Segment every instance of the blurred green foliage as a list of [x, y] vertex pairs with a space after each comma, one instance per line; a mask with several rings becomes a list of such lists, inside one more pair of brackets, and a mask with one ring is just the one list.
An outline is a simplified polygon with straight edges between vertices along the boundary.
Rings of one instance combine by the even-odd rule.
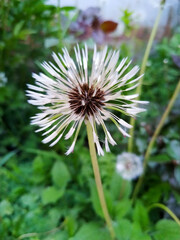
[[130, 34], [133, 28], [132, 23], [132, 19], [133, 11], [128, 11], [130, 10], [126, 9], [123, 11], [123, 17], [122, 15], [121, 20], [124, 24], [125, 28], [125, 32], [127, 35]]
[[[64, 44], [71, 50], [71, 37], [68, 33], [68, 27], [72, 19], [71, 13], [76, 16], [77, 10], [73, 7], [58, 7], [47, 5], [41, 0], [22, 1], [18, 0], [7, 1], [2, 0], [0, 10], [1, 19], [0, 26], [0, 72], [4, 73], [8, 80], [0, 89], [0, 217], [0, 239], [7, 240], [21, 239], [42, 240], [92, 240], [109, 239], [109, 234], [105, 228], [90, 161], [85, 131], [81, 131], [74, 153], [69, 156], [63, 155], [71, 141], [61, 141], [52, 149], [45, 145], [41, 144], [41, 136], [34, 133], [34, 128], [29, 123], [30, 116], [34, 115], [36, 109], [28, 104], [25, 95], [26, 84], [32, 82], [31, 74], [38, 71], [39, 62], [50, 59], [51, 51], [59, 51]], [[179, 131], [180, 127], [179, 114], [179, 97], [154, 147], [148, 171], [140, 197], [134, 207], [130, 199], [134, 183], [124, 180], [115, 173], [116, 155], [126, 150], [127, 139], [120, 136], [112, 124], [108, 126], [119, 144], [113, 148], [113, 153], [107, 153], [104, 157], [100, 157], [99, 161], [106, 199], [118, 240], [125, 240], [130, 239], [137, 240], [178, 240], [180, 235], [179, 227], [173, 220], [165, 219], [167, 215], [161, 210], [156, 209], [149, 212], [148, 208], [152, 203], [161, 202], [169, 206], [179, 217], [178, 203], [180, 203], [180, 171], [179, 167], [180, 163], [179, 157], [180, 141]], [[172, 55], [180, 55], [180, 35], [178, 31], [169, 39], [164, 39], [156, 45], [149, 60], [143, 88], [142, 98], [150, 101], [148, 109], [137, 121], [136, 141], [135, 145], [137, 154], [143, 154], [150, 138], [173, 92], [179, 77], [179, 69], [172, 60]], [[128, 44], [125, 52], [132, 57], [132, 52], [128, 52]]]

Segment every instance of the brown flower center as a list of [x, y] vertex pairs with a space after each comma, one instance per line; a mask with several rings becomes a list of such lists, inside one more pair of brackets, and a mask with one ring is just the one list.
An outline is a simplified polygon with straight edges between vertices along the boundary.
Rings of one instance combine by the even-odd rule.
[[92, 115], [98, 111], [104, 104], [104, 92], [101, 90], [97, 88], [95, 89], [93, 86], [89, 87], [87, 83], [84, 84], [80, 86], [81, 93], [79, 93], [78, 88], [74, 88], [69, 94], [69, 101], [71, 109], [77, 114], [79, 114], [83, 116], [87, 114], [88, 115]]

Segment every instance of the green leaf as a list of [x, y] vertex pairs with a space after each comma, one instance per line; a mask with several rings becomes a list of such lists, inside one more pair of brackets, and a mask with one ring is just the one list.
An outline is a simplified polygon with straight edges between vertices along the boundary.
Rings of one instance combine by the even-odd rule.
[[179, 240], [180, 238], [180, 226], [175, 222], [171, 220], [163, 219], [164, 220], [160, 220], [156, 225], [156, 231], [154, 235], [155, 240]]
[[[47, 159], [52, 158], [56, 159], [60, 157], [56, 152], [51, 150], [52, 151], [48, 150], [49, 151], [44, 150], [29, 148], [23, 148], [23, 150], [28, 152], [29, 153], [37, 154], [38, 155], [42, 155], [44, 160], [45, 157]], [[39, 62], [37, 62], [37, 66], [40, 67], [42, 67]], [[40, 69], [43, 70], [43, 68]]]
[[48, 187], [43, 190], [42, 195], [42, 201], [43, 205], [49, 204], [52, 203], [56, 203], [58, 199], [60, 199], [62, 196], [64, 192], [64, 191], [54, 188], [56, 187], [50, 186], [52, 187]]
[[115, 173], [112, 178], [110, 185], [110, 191], [112, 195], [112, 196], [115, 200], [122, 199], [126, 199], [130, 196], [132, 188], [131, 182], [129, 181], [127, 181], [123, 179], [122, 178], [119, 174]]
[[29, 193], [27, 194], [23, 194], [25, 195], [21, 196], [20, 201], [23, 207], [28, 207], [29, 209], [34, 208], [36, 207], [36, 203], [38, 198], [38, 195], [36, 194]]
[[50, 223], [52, 226], [50, 227], [54, 228], [54, 227], [59, 225], [59, 221], [62, 215], [62, 211], [56, 207], [55, 208], [51, 208], [49, 212], [48, 213], [48, 218], [50, 222]]
[[176, 140], [172, 140], [169, 144], [167, 148], [167, 152], [169, 155], [171, 157], [176, 160], [180, 161], [179, 159], [180, 153], [180, 142]]
[[33, 170], [39, 174], [40, 173], [44, 172], [44, 161], [42, 157], [42, 156], [39, 155], [34, 159], [33, 164]]
[[179, 185], [180, 185], [180, 166], [177, 166], [174, 170], [174, 174], [175, 178]]
[[[67, 233], [68, 232], [62, 231], [61, 228], [58, 232], [52, 233], [47, 236], [45, 236], [47, 237], [42, 239], [44, 240], [65, 240], [69, 239]], [[33, 240], [41, 240], [39, 238], [37, 239], [30, 239]]]
[[144, 192], [143, 196], [143, 200], [145, 200], [145, 202], [152, 203], [156, 203], [160, 201], [162, 197], [162, 191], [163, 193], [164, 198], [168, 197], [168, 195], [171, 190], [169, 185], [170, 184], [166, 182], [158, 183], [158, 182], [155, 184], [151, 186], [153, 187], [151, 187], [145, 192]]
[[122, 218], [131, 210], [131, 201], [127, 199], [123, 200], [122, 200], [118, 202], [115, 206], [115, 210], [116, 218], [120, 220]]
[[101, 227], [97, 225], [99, 224], [91, 223], [87, 223], [89, 224], [84, 224], [73, 238], [68, 239], [71, 240], [101, 240], [101, 239], [105, 240], [109, 240], [110, 238], [110, 237], [106, 229], [102, 228], [99, 228]]
[[67, 184], [70, 179], [70, 174], [65, 164], [59, 160], [58, 161], [57, 160], [53, 166], [51, 173], [52, 179], [55, 186], [62, 189], [66, 189], [65, 188]]
[[11, 204], [8, 200], [4, 200], [0, 202], [0, 216], [3, 217], [7, 215], [11, 215], [13, 212], [13, 208]]
[[65, 6], [60, 8], [62, 12], [63, 11], [72, 11], [78, 9], [76, 7], [72, 6]]
[[44, 182], [44, 181], [48, 179], [49, 175], [49, 169], [51, 168], [52, 164], [51, 157], [47, 155], [48, 156], [44, 155], [44, 156], [40, 154], [34, 159], [33, 164], [33, 171], [34, 169], [33, 179], [32, 177], [33, 182], [38, 183]]
[[142, 202], [138, 201], [137, 202], [135, 206], [133, 214], [133, 218], [134, 222], [135, 222], [139, 223], [142, 229], [142, 230], [146, 230], [148, 228], [149, 224], [149, 219], [148, 215], [147, 210], [143, 205]]
[[22, 20], [16, 24], [13, 31], [13, 35], [16, 37], [17, 37], [23, 26], [25, 21], [23, 20]]
[[132, 226], [132, 230], [130, 239], [137, 240], [151, 240], [151, 237], [144, 233], [143, 233], [139, 224], [139, 223], [134, 222]]
[[130, 239], [137, 240], [151, 240], [151, 237], [148, 235], [144, 233], [140, 233], [142, 234], [132, 235], [132, 238]]
[[125, 219], [122, 219], [118, 220], [116, 227], [115, 225], [115, 229], [116, 235], [118, 240], [151, 240], [150, 236], [142, 232], [140, 225], [136, 222], [135, 223], [131, 223], [129, 220]]
[[132, 238], [130, 238], [132, 229], [132, 224], [129, 220], [125, 219], [121, 219], [115, 227], [116, 236], [117, 236], [119, 240], [127, 240]]
[[14, 151], [12, 151], [8, 153], [2, 158], [1, 158], [0, 162], [0, 166], [3, 166], [10, 158], [14, 156], [17, 152], [15, 149]]
[[21, 31], [20, 32], [18, 36], [18, 38], [22, 40], [26, 39], [29, 35], [37, 33], [36, 32], [36, 31], [32, 29], [25, 29]]
[[66, 217], [65, 222], [65, 226], [69, 235], [69, 236], [73, 236], [77, 228], [77, 223], [75, 219], [71, 216], [67, 216], [69, 217]]
[[151, 156], [149, 159], [149, 161], [158, 162], [159, 163], [163, 163], [171, 161], [171, 158], [166, 154], [160, 154], [156, 156]]

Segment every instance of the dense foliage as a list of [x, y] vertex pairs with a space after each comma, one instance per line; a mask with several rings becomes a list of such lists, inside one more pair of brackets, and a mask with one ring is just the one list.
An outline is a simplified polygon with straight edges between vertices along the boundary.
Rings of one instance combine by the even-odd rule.
[[[46, 240], [92, 240], [110, 239], [106, 228], [97, 194], [87, 143], [85, 128], [81, 131], [74, 153], [67, 157], [63, 154], [70, 143], [62, 141], [52, 148], [42, 144], [40, 134], [34, 133], [35, 128], [30, 125], [30, 117], [35, 113], [36, 109], [28, 104], [25, 94], [26, 84], [33, 82], [31, 74], [39, 71], [41, 61], [50, 59], [52, 51], [59, 51], [64, 44], [71, 50], [75, 41], [68, 31], [70, 24], [76, 16], [78, 11], [73, 7], [66, 7], [62, 8], [43, 4], [44, 1], [29, 0], [22, 1], [15, 0], [11, 1], [1, 1], [0, 14], [2, 18], [0, 25], [0, 72], [9, 80], [0, 86], [0, 226], [0, 239], [4, 240], [25, 239], [37, 240], [41, 239]], [[180, 229], [177, 223], [171, 219], [164, 210], [150, 207], [155, 203], [162, 203], [168, 207], [180, 218], [180, 211], [178, 207], [180, 201], [180, 127], [179, 108], [180, 98], [178, 98], [153, 149], [144, 183], [137, 200], [133, 206], [131, 198], [135, 181], [131, 182], [123, 179], [116, 172], [115, 168], [117, 155], [127, 150], [127, 139], [120, 136], [113, 125], [108, 124], [118, 144], [111, 152], [99, 158], [99, 162], [106, 199], [110, 214], [113, 220], [115, 231], [119, 240], [179, 240]], [[180, 55], [180, 35], [179, 30], [175, 28], [172, 37], [163, 39], [153, 47], [153, 51], [149, 60], [145, 77], [145, 83], [143, 87], [142, 99], [150, 101], [147, 112], [141, 115], [136, 122], [134, 150], [136, 154], [143, 155], [150, 139], [173, 92], [180, 76], [178, 66], [173, 60], [173, 55]], [[133, 52], [128, 52], [126, 43], [122, 41], [122, 58], [125, 52], [131, 56]], [[138, 39], [133, 40], [144, 47], [144, 42]], [[143, 54], [144, 49], [141, 53], [141, 59]]]

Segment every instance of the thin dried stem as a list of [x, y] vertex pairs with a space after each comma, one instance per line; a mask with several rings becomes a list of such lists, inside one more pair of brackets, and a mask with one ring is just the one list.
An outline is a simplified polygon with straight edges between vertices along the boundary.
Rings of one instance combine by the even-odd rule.
[[155, 131], [147, 148], [144, 159], [143, 168], [144, 169], [143, 174], [139, 179], [135, 187], [135, 189], [133, 195], [133, 200], [134, 202], [139, 191], [144, 178], [145, 173], [147, 166], [149, 157], [153, 146], [155, 141], [161, 130], [166, 119], [169, 114], [170, 110], [171, 110], [176, 99], [180, 90], [180, 79], [179, 81], [172, 96], [166, 109]]
[[[146, 48], [142, 63], [140, 72], [140, 76], [144, 74], [146, 69], [147, 61], [149, 57], [150, 51], [155, 37], [159, 23], [163, 8], [163, 5], [161, 5], [155, 21], [150, 37]], [[132, 152], [133, 150], [134, 134], [135, 122], [135, 118], [131, 118], [130, 123], [133, 127], [130, 129], [130, 133], [131, 137], [129, 138], [128, 145], [128, 152]], [[140, 83], [135, 92], [139, 94], [137, 101], [139, 99], [141, 94], [143, 81], [144, 77], [142, 76], [141, 80], [140, 78]]]
[[180, 226], [180, 219], [166, 206], [160, 203], [154, 203], [156, 204], [152, 204], [149, 209], [150, 211], [152, 208], [156, 208], [156, 207], [160, 208], [164, 210], [173, 218], [176, 223]]

